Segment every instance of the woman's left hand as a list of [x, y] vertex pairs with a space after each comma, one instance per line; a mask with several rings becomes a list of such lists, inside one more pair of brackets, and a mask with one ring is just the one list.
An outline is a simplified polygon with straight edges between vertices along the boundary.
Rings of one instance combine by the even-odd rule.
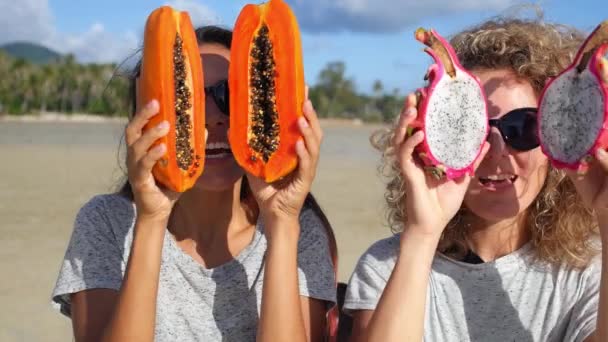
[[304, 116], [299, 118], [298, 123], [303, 138], [296, 143], [296, 151], [298, 158], [298, 165], [295, 171], [284, 178], [276, 182], [269, 184], [263, 180], [249, 174], [247, 175], [250, 186], [260, 209], [260, 215], [266, 220], [286, 219], [291, 221], [298, 220], [300, 211], [309, 192], [316, 173], [322, 136], [322, 132], [317, 115], [307, 95], [303, 109]]
[[[594, 210], [601, 224], [600, 226], [608, 227], [608, 152], [600, 148], [596, 153], [595, 159], [591, 161], [587, 172], [583, 175], [579, 175], [576, 171], [568, 170], [566, 172], [574, 184], [581, 198], [586, 206]], [[608, 234], [608, 230], [604, 233]]]

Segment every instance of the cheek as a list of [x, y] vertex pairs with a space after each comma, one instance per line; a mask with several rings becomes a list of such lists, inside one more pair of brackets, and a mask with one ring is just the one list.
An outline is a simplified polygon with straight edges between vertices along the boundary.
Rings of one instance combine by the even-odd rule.
[[515, 163], [517, 167], [517, 174], [523, 180], [529, 183], [540, 183], [541, 187], [545, 179], [549, 164], [547, 157], [542, 152], [540, 148], [537, 148], [531, 151], [522, 153], [516, 153], [512, 154]]

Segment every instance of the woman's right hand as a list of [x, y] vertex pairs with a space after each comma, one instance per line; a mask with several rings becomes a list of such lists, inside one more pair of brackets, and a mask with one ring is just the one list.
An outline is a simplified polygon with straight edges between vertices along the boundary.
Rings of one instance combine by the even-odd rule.
[[155, 220], [167, 220], [175, 203], [180, 194], [157, 185], [152, 173], [152, 169], [158, 160], [164, 155], [167, 147], [163, 144], [159, 144], [151, 148], [156, 140], [166, 135], [169, 131], [169, 123], [164, 121], [156, 127], [148, 129], [144, 132], [143, 128], [153, 116], [159, 112], [159, 101], [153, 100], [135, 114], [127, 126], [125, 132], [127, 147], [127, 159], [128, 177], [133, 193], [138, 217]]
[[[407, 135], [408, 126], [416, 120], [418, 114], [417, 107], [417, 97], [413, 94], [409, 94], [404, 108], [393, 136], [393, 144], [405, 184], [406, 198], [405, 206], [408, 222], [408, 231], [419, 233], [423, 235], [438, 239], [445, 228], [461, 207], [466, 192], [471, 180], [470, 176], [466, 175], [450, 182], [445, 179], [437, 179], [425, 171], [416, 155], [415, 147], [424, 141], [424, 132], [420, 130], [411, 136]], [[485, 142], [481, 156], [478, 160], [477, 167], [489, 149], [489, 144]]]

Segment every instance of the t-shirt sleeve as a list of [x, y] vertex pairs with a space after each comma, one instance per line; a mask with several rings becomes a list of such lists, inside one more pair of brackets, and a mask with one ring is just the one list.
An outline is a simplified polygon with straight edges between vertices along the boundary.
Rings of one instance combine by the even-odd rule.
[[398, 245], [398, 238], [391, 238], [381, 240], [372, 245], [363, 255], [359, 260], [351, 277], [347, 288], [343, 310], [346, 314], [351, 314], [355, 311], [362, 310], [375, 310], [394, 267]]
[[84, 290], [101, 288], [119, 290], [122, 282], [123, 256], [123, 248], [117, 238], [112, 226], [112, 222], [108, 216], [109, 210], [105, 197], [97, 196], [84, 205], [77, 214], [74, 225], [74, 229], [61, 265], [56, 285], [52, 294], [53, 306], [67, 316], [71, 316], [71, 304], [70, 295]]
[[573, 307], [564, 341], [582, 342], [596, 330], [597, 322], [597, 316], [599, 308], [599, 300], [601, 273], [601, 259], [597, 256], [582, 274], [578, 289], [577, 300]]
[[298, 243], [298, 272], [300, 295], [329, 302], [336, 303], [336, 287], [334, 270], [330, 252], [328, 236], [320, 218], [311, 209], [305, 209], [300, 216], [300, 235]]

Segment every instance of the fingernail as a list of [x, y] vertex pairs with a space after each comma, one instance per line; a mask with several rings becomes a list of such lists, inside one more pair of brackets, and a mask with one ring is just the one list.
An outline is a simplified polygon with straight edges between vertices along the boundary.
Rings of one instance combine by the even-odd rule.
[[604, 159], [606, 158], [608, 153], [602, 148], [599, 148], [596, 153], [598, 159]]
[[161, 131], [162, 131], [169, 128], [169, 123], [168, 121], [164, 121], [160, 123], [157, 127], [158, 130]]
[[156, 151], [160, 153], [165, 153], [166, 149], [166, 145], [163, 143], [162, 143], [158, 145], [153, 149]]
[[298, 120], [299, 124], [301, 128], [308, 128], [309, 126], [308, 122], [307, 121], [304, 117], [300, 117]]
[[415, 114], [416, 110], [413, 108], [408, 108], [406, 111], [406, 116], [413, 116]]
[[151, 100], [147, 105], [147, 109], [152, 109], [157, 107], [158, 105], [158, 101], [156, 100]]
[[298, 151], [302, 151], [306, 148], [305, 147], [303, 140], [299, 139], [296, 143], [296, 150]]
[[304, 110], [308, 112], [309, 112], [313, 110], [312, 102], [309, 100], [307, 100], [304, 105]]

